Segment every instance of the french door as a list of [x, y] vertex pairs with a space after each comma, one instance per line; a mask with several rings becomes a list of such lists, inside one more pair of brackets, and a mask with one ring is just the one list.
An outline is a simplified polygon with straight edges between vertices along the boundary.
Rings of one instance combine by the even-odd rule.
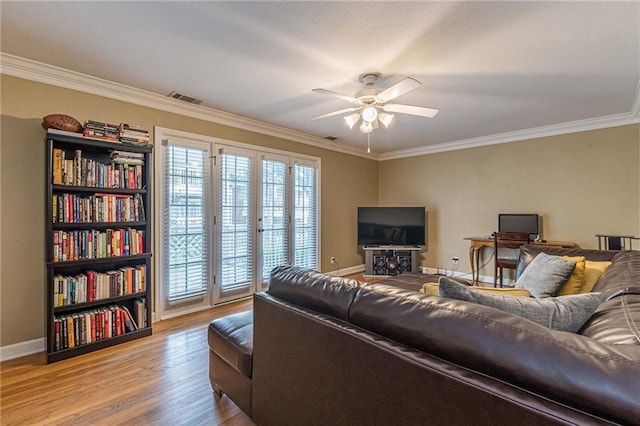
[[[168, 317], [248, 296], [267, 287], [270, 271], [277, 265], [292, 264], [317, 269], [319, 256], [318, 196], [319, 192], [319, 159], [218, 140], [202, 136], [193, 141], [195, 135], [188, 134], [189, 138], [155, 136], [163, 142], [161, 148], [164, 158], [159, 175], [164, 177], [156, 204], [164, 219], [159, 240], [157, 270], [160, 276], [157, 304], [161, 317]], [[159, 129], [170, 135], [177, 131]]]

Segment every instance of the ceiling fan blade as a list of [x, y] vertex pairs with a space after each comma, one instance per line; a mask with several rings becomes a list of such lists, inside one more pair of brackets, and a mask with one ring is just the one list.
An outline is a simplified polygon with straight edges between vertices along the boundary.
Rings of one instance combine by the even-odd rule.
[[380, 103], [384, 103], [389, 101], [401, 95], [417, 88], [422, 85], [419, 81], [412, 78], [408, 77], [395, 84], [386, 89], [381, 92], [376, 96]]
[[356, 107], [352, 108], [349, 108], [329, 113], [318, 116], [311, 118], [311, 120], [314, 120], [343, 114], [361, 109], [361, 107]]
[[335, 97], [352, 103], [359, 104], [359, 100], [353, 97], [345, 95], [325, 89], [318, 88], [316, 89], [312, 89], [312, 91], [318, 93], [327, 95]]
[[422, 107], [406, 105], [398, 104], [388, 104], [381, 107], [386, 112], [391, 112], [407, 114], [422, 116], [431, 118], [438, 114], [439, 110], [438, 109]]

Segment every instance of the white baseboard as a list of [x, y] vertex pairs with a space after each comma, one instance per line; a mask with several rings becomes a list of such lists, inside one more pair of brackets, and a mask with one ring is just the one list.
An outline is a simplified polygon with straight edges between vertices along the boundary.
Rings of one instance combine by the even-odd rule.
[[[455, 271], [452, 272], [451, 269], [437, 268], [432, 267], [420, 266], [419, 269], [422, 273], [429, 274], [437, 274], [470, 280], [473, 278], [471, 272]], [[493, 283], [494, 277], [486, 275], [479, 275], [478, 279], [482, 282], [489, 283]], [[514, 284], [514, 280], [508, 278], [504, 280], [504, 286], [511, 286]]]
[[335, 276], [346, 276], [366, 271], [365, 270], [365, 265], [363, 264], [359, 264], [361, 265], [357, 265], [349, 267], [342, 268], [330, 271], [327, 271], [324, 273], [330, 275]]
[[0, 347], [0, 362], [9, 360], [37, 353], [46, 351], [46, 338], [41, 338]]

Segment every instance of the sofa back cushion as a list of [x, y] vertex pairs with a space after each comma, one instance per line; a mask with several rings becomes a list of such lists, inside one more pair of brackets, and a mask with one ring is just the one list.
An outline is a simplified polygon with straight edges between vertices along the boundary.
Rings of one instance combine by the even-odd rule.
[[279, 298], [324, 314], [330, 315], [343, 320], [347, 320], [349, 307], [354, 298], [357, 291], [363, 284], [356, 280], [332, 276], [294, 266], [278, 266], [271, 271], [268, 293]]
[[612, 259], [613, 261], [594, 286], [593, 291], [602, 292], [605, 300], [583, 327], [580, 333], [607, 344], [624, 345], [630, 344], [640, 346], [640, 251], [621, 251]]

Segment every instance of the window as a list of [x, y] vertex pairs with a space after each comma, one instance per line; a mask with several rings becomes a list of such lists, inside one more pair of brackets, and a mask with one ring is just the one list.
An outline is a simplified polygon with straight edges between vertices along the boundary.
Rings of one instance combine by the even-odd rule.
[[255, 210], [253, 199], [254, 186], [253, 171], [253, 153], [241, 152], [230, 149], [221, 149], [219, 157], [220, 161], [219, 188], [219, 221], [218, 225], [219, 269], [218, 283], [221, 297], [231, 291], [233, 295], [237, 290], [245, 289], [252, 286], [254, 282], [254, 259], [253, 241], [256, 226], [254, 222]]
[[206, 169], [205, 165], [206, 151], [202, 149], [176, 145], [168, 145], [165, 151], [165, 181], [164, 236], [165, 246], [163, 251], [164, 283], [167, 299], [171, 301], [204, 294], [207, 287], [207, 243], [205, 224], [205, 205]]
[[260, 245], [262, 252], [262, 263], [261, 267], [262, 283], [266, 284], [269, 278], [270, 271], [277, 266], [289, 263], [289, 249], [288, 238], [289, 218], [287, 196], [289, 176], [288, 157], [280, 156], [269, 156], [263, 155], [261, 165], [262, 170], [261, 183], [261, 204], [259, 208], [261, 215], [259, 219], [259, 231]]
[[301, 162], [296, 162], [294, 169], [294, 215], [295, 219], [294, 224], [295, 239], [294, 256], [294, 264], [300, 267], [318, 269], [317, 226], [317, 188], [316, 167], [312, 164], [305, 164]]
[[162, 141], [156, 149], [159, 183], [156, 187], [156, 210], [164, 216], [157, 223], [157, 236], [156, 281], [160, 284], [156, 304], [160, 317], [166, 318], [247, 296], [266, 287], [271, 270], [277, 266], [290, 263], [317, 270], [319, 256], [319, 183], [320, 159], [161, 128], [156, 128], [155, 140]]

